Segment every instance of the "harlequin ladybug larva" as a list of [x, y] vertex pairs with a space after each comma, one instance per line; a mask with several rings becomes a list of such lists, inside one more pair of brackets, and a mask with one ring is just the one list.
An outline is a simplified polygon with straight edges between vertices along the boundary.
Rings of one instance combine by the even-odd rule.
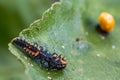
[[47, 51], [44, 50], [43, 47], [39, 46], [36, 45], [28, 42], [22, 39], [19, 39], [17, 38], [13, 40], [12, 43], [13, 44], [25, 53], [26, 57], [27, 56], [40, 65], [44, 68], [57, 70], [61, 70], [65, 68], [67, 64], [66, 60], [64, 59], [66, 58], [60, 57], [62, 56], [55, 53], [51, 54]]
[[113, 30], [115, 23], [115, 21], [112, 15], [106, 12], [102, 12], [99, 16], [98, 18], [99, 22], [99, 23], [101, 30], [108, 32], [112, 30]]

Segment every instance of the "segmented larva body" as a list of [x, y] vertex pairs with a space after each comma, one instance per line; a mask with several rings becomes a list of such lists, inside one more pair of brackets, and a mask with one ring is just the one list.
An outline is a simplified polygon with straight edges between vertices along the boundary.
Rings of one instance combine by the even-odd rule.
[[62, 56], [55, 53], [51, 54], [47, 51], [43, 50], [43, 47], [35, 45], [32, 44], [22, 39], [17, 39], [19, 38], [15, 39], [11, 42], [21, 50], [25, 52], [24, 53], [34, 61], [42, 66], [42, 67], [50, 69], [59, 70], [64, 69], [65, 68], [67, 64], [66, 60], [62, 57], [60, 57]]

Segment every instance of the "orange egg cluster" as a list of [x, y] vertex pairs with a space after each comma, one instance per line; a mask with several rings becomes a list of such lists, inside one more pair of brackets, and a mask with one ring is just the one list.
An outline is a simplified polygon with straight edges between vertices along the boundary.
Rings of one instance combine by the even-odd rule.
[[106, 12], [102, 12], [98, 18], [99, 22], [99, 23], [101, 30], [108, 32], [112, 30], [113, 30], [115, 23], [114, 19], [112, 15]]

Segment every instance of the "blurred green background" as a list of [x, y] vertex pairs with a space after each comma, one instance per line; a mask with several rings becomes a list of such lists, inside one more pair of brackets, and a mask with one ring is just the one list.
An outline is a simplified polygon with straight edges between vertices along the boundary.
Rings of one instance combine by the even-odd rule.
[[30, 24], [31, 23], [36, 20], [40, 18], [41, 18], [42, 15], [44, 11], [48, 9], [51, 5], [53, 3], [56, 1], [60, 1], [58, 0], [8, 0], [0, 0], [0, 80], [25, 80], [27, 79], [25, 75], [24, 67], [23, 66], [8, 50], [8, 44], [13, 38], [18, 36], [20, 31], [24, 29], [25, 28], [27, 28]]

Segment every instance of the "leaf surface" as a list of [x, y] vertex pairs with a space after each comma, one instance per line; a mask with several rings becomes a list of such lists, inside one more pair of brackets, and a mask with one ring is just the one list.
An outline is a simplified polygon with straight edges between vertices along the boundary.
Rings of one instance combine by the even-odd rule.
[[[119, 37], [120, 39], [119, 33], [120, 35], [119, 28], [119, 14], [120, 10], [117, 8], [120, 2], [119, 0], [111, 1], [113, 0], [105, 0], [107, 1], [102, 0], [98, 1], [94, 0], [88, 1], [90, 0], [63, 0], [62, 2], [58, 2], [52, 5], [53, 6], [44, 13], [42, 18], [32, 23], [29, 28], [28, 28], [24, 30], [20, 33], [19, 37], [33, 43], [37, 43], [39, 46], [43, 46], [46, 49], [51, 53], [56, 52], [65, 56], [67, 60], [68, 64], [66, 68], [62, 71], [48, 71], [44, 70], [41, 68], [35, 63], [30, 60], [26, 60], [25, 55], [18, 49], [13, 45], [10, 42], [9, 47], [9, 49], [17, 58], [21, 60], [24, 65], [25, 65], [27, 74], [29, 75], [29, 79], [36, 80], [46, 80], [50, 78], [57, 80], [118, 80], [120, 77], [119, 75], [120, 71], [120, 61], [119, 46], [120, 42]], [[105, 11], [110, 13], [114, 16], [116, 23], [114, 31], [109, 33], [107, 37], [102, 35], [96, 30], [96, 25], [98, 24], [98, 20], [97, 19], [99, 15], [102, 11]], [[76, 41], [77, 38], [79, 38], [79, 41]], [[109, 5], [112, 4], [111, 6]]]

